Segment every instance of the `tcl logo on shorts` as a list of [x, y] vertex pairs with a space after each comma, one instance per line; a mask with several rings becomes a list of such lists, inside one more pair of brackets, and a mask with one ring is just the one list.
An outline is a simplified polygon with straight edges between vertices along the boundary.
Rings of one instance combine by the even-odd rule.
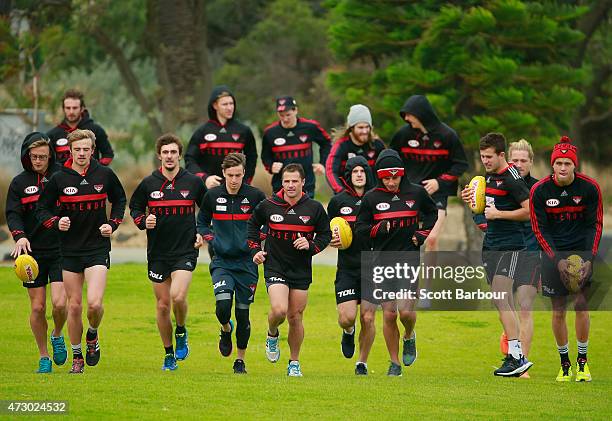
[[409, 140], [408, 143], [409, 146], [412, 147], [418, 147], [420, 144], [418, 140]]
[[64, 146], [68, 144], [68, 140], [65, 138], [61, 138], [56, 141], [56, 145], [59, 146]]
[[340, 213], [344, 215], [348, 215], [348, 214], [352, 213], [353, 209], [352, 208], [347, 206], [348, 207], [343, 207], [340, 209]]
[[153, 279], [160, 280], [160, 281], [163, 280], [163, 276], [160, 274], [154, 273], [153, 271], [149, 271], [149, 277]]
[[376, 205], [376, 209], [382, 211], [386, 210], [390, 208], [390, 204], [384, 202]]
[[353, 289], [346, 289], [348, 290], [339, 291], [337, 294], [339, 298], [349, 296], [355, 295], [355, 290]]
[[217, 139], [217, 136], [215, 134], [209, 133], [210, 134], [206, 134], [204, 138], [207, 141], [213, 141]]
[[274, 144], [278, 146], [283, 145], [287, 142], [286, 141], [284, 138], [277, 138], [274, 140]]
[[24, 192], [27, 194], [33, 194], [39, 191], [39, 188], [36, 186], [30, 186], [26, 188], [25, 187]]
[[223, 197], [220, 197], [216, 199], [216, 202], [219, 203], [227, 203], [227, 199]]
[[213, 285], [213, 289], [215, 289], [219, 288], [223, 286], [226, 286], [226, 281], [224, 280], [222, 280], [217, 282]]
[[164, 195], [164, 193], [160, 191], [154, 191], [150, 193], [150, 197], [154, 199], [161, 199]]
[[67, 195], [73, 195], [77, 193], [78, 191], [79, 190], [75, 187], [67, 187], [63, 189], [63, 193]]
[[284, 218], [282, 215], [274, 214], [270, 216], [270, 220], [273, 222], [281, 222], [285, 219]]
[[549, 199], [546, 201], [546, 205], [552, 207], [558, 206], [560, 202], [558, 199]]

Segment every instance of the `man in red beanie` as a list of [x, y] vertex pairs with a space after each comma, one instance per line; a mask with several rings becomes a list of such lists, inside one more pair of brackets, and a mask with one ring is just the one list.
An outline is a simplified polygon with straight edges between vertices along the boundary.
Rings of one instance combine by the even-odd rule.
[[[602, 197], [600, 188], [596, 181], [576, 171], [578, 164], [578, 151], [569, 138], [563, 135], [559, 143], [555, 145], [551, 157], [552, 174], [542, 179], [532, 187], [530, 196], [532, 228], [541, 247], [547, 257], [543, 257], [542, 268], [542, 285], [543, 295], [551, 297], [553, 314], [552, 327], [561, 361], [561, 368], [556, 379], [558, 381], [571, 381], [572, 372], [568, 346], [568, 332], [566, 322], [567, 296], [575, 292], [576, 334], [578, 353], [575, 381], [591, 381], [591, 375], [587, 363], [587, 352], [590, 320], [587, 300], [594, 260], [597, 254], [602, 233], [603, 219]], [[578, 255], [582, 261], [577, 285], [572, 284], [571, 265], [572, 255]]]

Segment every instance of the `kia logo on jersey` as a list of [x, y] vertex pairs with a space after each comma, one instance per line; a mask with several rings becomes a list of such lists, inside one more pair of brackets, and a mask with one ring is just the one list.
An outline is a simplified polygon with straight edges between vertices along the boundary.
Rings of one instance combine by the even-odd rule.
[[68, 140], [65, 138], [61, 138], [57, 140], [56, 143], [57, 146], [64, 146], [68, 144]]
[[546, 201], [546, 205], [551, 207], [555, 207], [555, 206], [559, 205], [560, 201], [557, 199], [549, 199]]
[[278, 146], [284, 145], [286, 142], [287, 141], [283, 138], [276, 138], [273, 143]]
[[390, 208], [390, 204], [385, 202], [383, 202], [376, 205], [376, 209], [382, 211], [386, 210]]
[[150, 193], [150, 197], [154, 199], [161, 199], [164, 195], [165, 194], [161, 191], [154, 191]]
[[219, 203], [227, 203], [227, 199], [222, 197], [220, 197], [216, 199], [216, 202]]
[[270, 220], [273, 222], [282, 222], [284, 219], [285, 218], [281, 215], [277, 214], [274, 214], [270, 216]]
[[352, 213], [353, 209], [351, 207], [345, 206], [347, 207], [343, 207], [340, 209], [340, 213], [344, 215], [348, 215], [348, 214]]
[[413, 140], [415, 139], [408, 141], [408, 146], [415, 148], [419, 146], [420, 144], [418, 140]]
[[73, 195], [77, 193], [78, 191], [79, 190], [75, 187], [67, 187], [63, 189], [63, 192], [67, 195]]
[[213, 141], [217, 139], [217, 136], [215, 134], [211, 133], [204, 135], [204, 139], [207, 141]]
[[24, 192], [27, 194], [33, 194], [39, 191], [39, 188], [36, 186], [30, 186], [26, 188], [25, 187]]

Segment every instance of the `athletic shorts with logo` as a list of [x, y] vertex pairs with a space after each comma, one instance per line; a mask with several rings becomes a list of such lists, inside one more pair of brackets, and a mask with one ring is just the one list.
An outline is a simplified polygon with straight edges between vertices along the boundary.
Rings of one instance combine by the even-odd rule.
[[338, 269], [336, 274], [335, 285], [336, 303], [338, 304], [354, 300], [361, 301], [361, 274], [360, 269], [346, 270], [348, 269]]
[[156, 259], [148, 261], [148, 277], [152, 282], [161, 283], [170, 277], [171, 273], [178, 270], [183, 270], [192, 272], [195, 270], [197, 263], [197, 256], [186, 256], [173, 259]]
[[[542, 260], [542, 295], [549, 297], [554, 297], [567, 296], [571, 294], [561, 279], [558, 268], [551, 259], [546, 256]], [[593, 269], [589, 277], [582, 285], [581, 290], [591, 285], [593, 280], [592, 277]], [[576, 252], [558, 252], [562, 259], [574, 254], [581, 254]]]
[[258, 280], [258, 270], [256, 266], [249, 257], [246, 259], [223, 259], [215, 256], [210, 264], [209, 268], [212, 279], [214, 293], [217, 299], [231, 299], [233, 293], [235, 294], [237, 303], [249, 305], [253, 303], [256, 291]]
[[108, 270], [110, 267], [110, 254], [106, 252], [89, 255], [79, 256], [64, 256], [62, 260], [62, 269], [70, 272], [79, 273], [83, 273], [86, 268], [100, 265], [105, 266]]
[[528, 251], [522, 250], [508, 251], [482, 250], [482, 256], [483, 264], [487, 274], [487, 281], [490, 286], [494, 276], [498, 275], [513, 279], [513, 290], [516, 291], [520, 286], [529, 285], [537, 288], [540, 278], [540, 251]]
[[266, 290], [272, 285], [277, 284], [287, 285], [289, 289], [304, 290], [308, 290], [312, 280], [292, 280], [288, 279], [283, 275], [270, 272], [265, 276]]
[[62, 260], [60, 255], [38, 255], [32, 252], [32, 256], [36, 261], [38, 265], [39, 271], [37, 278], [32, 283], [23, 283], [23, 286], [27, 288], [35, 288], [42, 287], [53, 282], [62, 282]]

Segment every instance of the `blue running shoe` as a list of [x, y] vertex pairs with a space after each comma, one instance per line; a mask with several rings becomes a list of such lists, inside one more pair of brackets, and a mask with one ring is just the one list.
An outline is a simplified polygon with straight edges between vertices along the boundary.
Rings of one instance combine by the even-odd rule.
[[268, 335], [266, 339], [265, 349], [267, 358], [270, 362], [275, 363], [279, 360], [280, 356], [279, 340], [279, 336], [273, 337]]
[[50, 339], [53, 350], [53, 360], [56, 365], [61, 366], [66, 362], [67, 358], [67, 352], [65, 344], [64, 337], [63, 336], [55, 337], [51, 334]]
[[166, 354], [164, 358], [164, 363], [162, 367], [163, 372], [164, 371], [173, 371], [177, 369], [178, 368], [177, 361], [177, 360], [173, 354]]
[[287, 368], [287, 375], [290, 377], [302, 377], [302, 373], [301, 368], [299, 361], [290, 361]]
[[417, 358], [416, 337], [416, 332], [413, 331], [412, 337], [407, 339], [403, 338], [403, 347], [402, 358], [404, 366], [409, 366], [413, 364]]
[[177, 360], [184, 360], [189, 356], [188, 335], [186, 329], [185, 332], [181, 334], [175, 334], [176, 343], [176, 347], [175, 356]]
[[39, 361], [39, 367], [36, 373], [51, 373], [52, 371], [52, 363], [49, 357], [41, 357]]

